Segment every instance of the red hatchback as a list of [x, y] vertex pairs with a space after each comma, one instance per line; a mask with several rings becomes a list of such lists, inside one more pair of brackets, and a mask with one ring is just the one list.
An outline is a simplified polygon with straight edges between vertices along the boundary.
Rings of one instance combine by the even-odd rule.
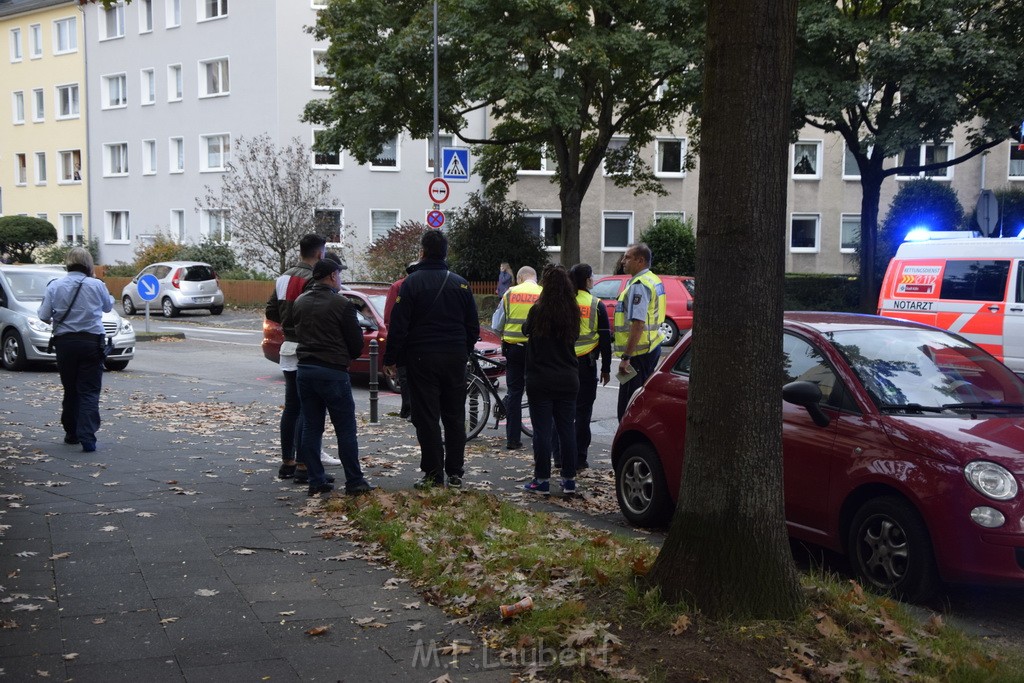
[[[916, 601], [926, 599], [943, 581], [1024, 584], [1024, 382], [987, 352], [944, 330], [899, 320], [864, 315], [804, 312], [787, 314], [784, 329], [783, 445], [785, 510], [789, 536], [847, 554], [860, 579], [877, 590]], [[685, 434], [689, 368], [692, 361], [688, 337], [665, 360], [630, 403], [614, 439], [612, 455], [619, 506], [629, 521], [642, 526], [662, 525], [670, 519], [679, 491]]]
[[[669, 347], [677, 342], [681, 333], [686, 333], [693, 325], [694, 278], [683, 276], [659, 275], [666, 289], [666, 318], [660, 329], [666, 340], [664, 344]], [[595, 283], [591, 293], [605, 304], [610, 324], [614, 327], [614, 315], [617, 299], [627, 282], [632, 278], [628, 275], [614, 275], [600, 278]]]

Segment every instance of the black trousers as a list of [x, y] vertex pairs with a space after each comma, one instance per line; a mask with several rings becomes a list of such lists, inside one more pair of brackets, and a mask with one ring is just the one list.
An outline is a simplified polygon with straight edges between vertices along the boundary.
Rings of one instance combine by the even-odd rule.
[[420, 470], [439, 483], [445, 475], [463, 477], [466, 437], [465, 426], [466, 374], [467, 352], [412, 352], [408, 353], [406, 365], [411, 402], [413, 406], [412, 418], [421, 450]]
[[77, 438], [85, 450], [95, 450], [96, 434], [100, 426], [99, 400], [101, 391], [104, 359], [104, 335], [80, 335], [77, 339], [62, 335], [55, 338], [55, 348], [58, 371], [64, 391], [61, 416], [61, 422], [67, 436]]
[[637, 375], [625, 384], [620, 385], [618, 396], [617, 413], [617, 419], [621, 421], [630, 400], [635, 392], [639, 390], [656, 369], [661, 352], [660, 344], [648, 353], [634, 356], [631, 360], [631, 366], [637, 371]]
[[[588, 462], [588, 451], [592, 440], [591, 423], [593, 408], [596, 398], [599, 381], [597, 373], [598, 367], [598, 359], [589, 354], [578, 358], [578, 366], [579, 388], [575, 403], [575, 416], [576, 466]], [[556, 431], [552, 440], [552, 453], [555, 465], [561, 467], [562, 460], [561, 445]]]

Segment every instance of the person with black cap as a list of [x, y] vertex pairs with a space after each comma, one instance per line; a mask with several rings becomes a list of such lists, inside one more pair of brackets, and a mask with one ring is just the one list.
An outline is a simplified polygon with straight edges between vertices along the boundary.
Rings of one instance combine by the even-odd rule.
[[307, 465], [310, 496], [332, 491], [334, 479], [325, 473], [320, 457], [326, 415], [329, 414], [337, 435], [339, 456], [346, 477], [345, 490], [347, 494], [363, 493], [373, 489], [363, 476], [359, 462], [354, 402], [348, 368], [352, 361], [362, 354], [363, 340], [354, 305], [345, 297], [339, 295], [341, 266], [332, 260], [321, 259], [312, 268], [312, 286], [294, 301], [293, 310], [298, 346], [297, 386], [302, 407], [303, 429], [299, 458]]

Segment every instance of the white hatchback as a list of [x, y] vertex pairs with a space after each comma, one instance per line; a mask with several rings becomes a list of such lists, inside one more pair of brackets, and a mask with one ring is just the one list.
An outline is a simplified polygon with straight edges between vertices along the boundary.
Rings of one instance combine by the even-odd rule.
[[122, 309], [125, 315], [130, 315], [146, 307], [146, 302], [139, 293], [138, 284], [141, 277], [145, 275], [152, 275], [159, 281], [159, 289], [151, 303], [158, 306], [165, 317], [177, 317], [182, 310], [197, 309], [208, 309], [212, 315], [220, 315], [224, 308], [224, 296], [219, 284], [216, 272], [210, 264], [192, 261], [157, 262], [146, 267], [140, 272], [123, 288], [121, 296]]

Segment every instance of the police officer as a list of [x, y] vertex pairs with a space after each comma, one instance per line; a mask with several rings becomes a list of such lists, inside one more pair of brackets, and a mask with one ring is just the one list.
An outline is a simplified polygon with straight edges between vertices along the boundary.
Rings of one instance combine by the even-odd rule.
[[631, 367], [637, 374], [629, 381], [620, 384], [617, 409], [617, 416], [620, 421], [630, 399], [654, 371], [660, 356], [660, 347], [664, 339], [659, 326], [664, 322], [666, 310], [666, 296], [664, 286], [660, 278], [649, 270], [652, 259], [651, 249], [645, 243], [636, 243], [628, 247], [622, 259], [624, 271], [633, 277], [618, 298], [614, 318], [614, 338], [615, 352], [620, 355], [619, 373], [628, 372]]
[[530, 309], [536, 302], [542, 290], [538, 284], [536, 270], [529, 266], [522, 266], [517, 273], [517, 285], [508, 289], [505, 293], [492, 321], [492, 326], [501, 337], [503, 353], [506, 359], [506, 381], [508, 390], [505, 398], [507, 450], [521, 449], [522, 398], [525, 388], [526, 346], [527, 338], [522, 329]]

